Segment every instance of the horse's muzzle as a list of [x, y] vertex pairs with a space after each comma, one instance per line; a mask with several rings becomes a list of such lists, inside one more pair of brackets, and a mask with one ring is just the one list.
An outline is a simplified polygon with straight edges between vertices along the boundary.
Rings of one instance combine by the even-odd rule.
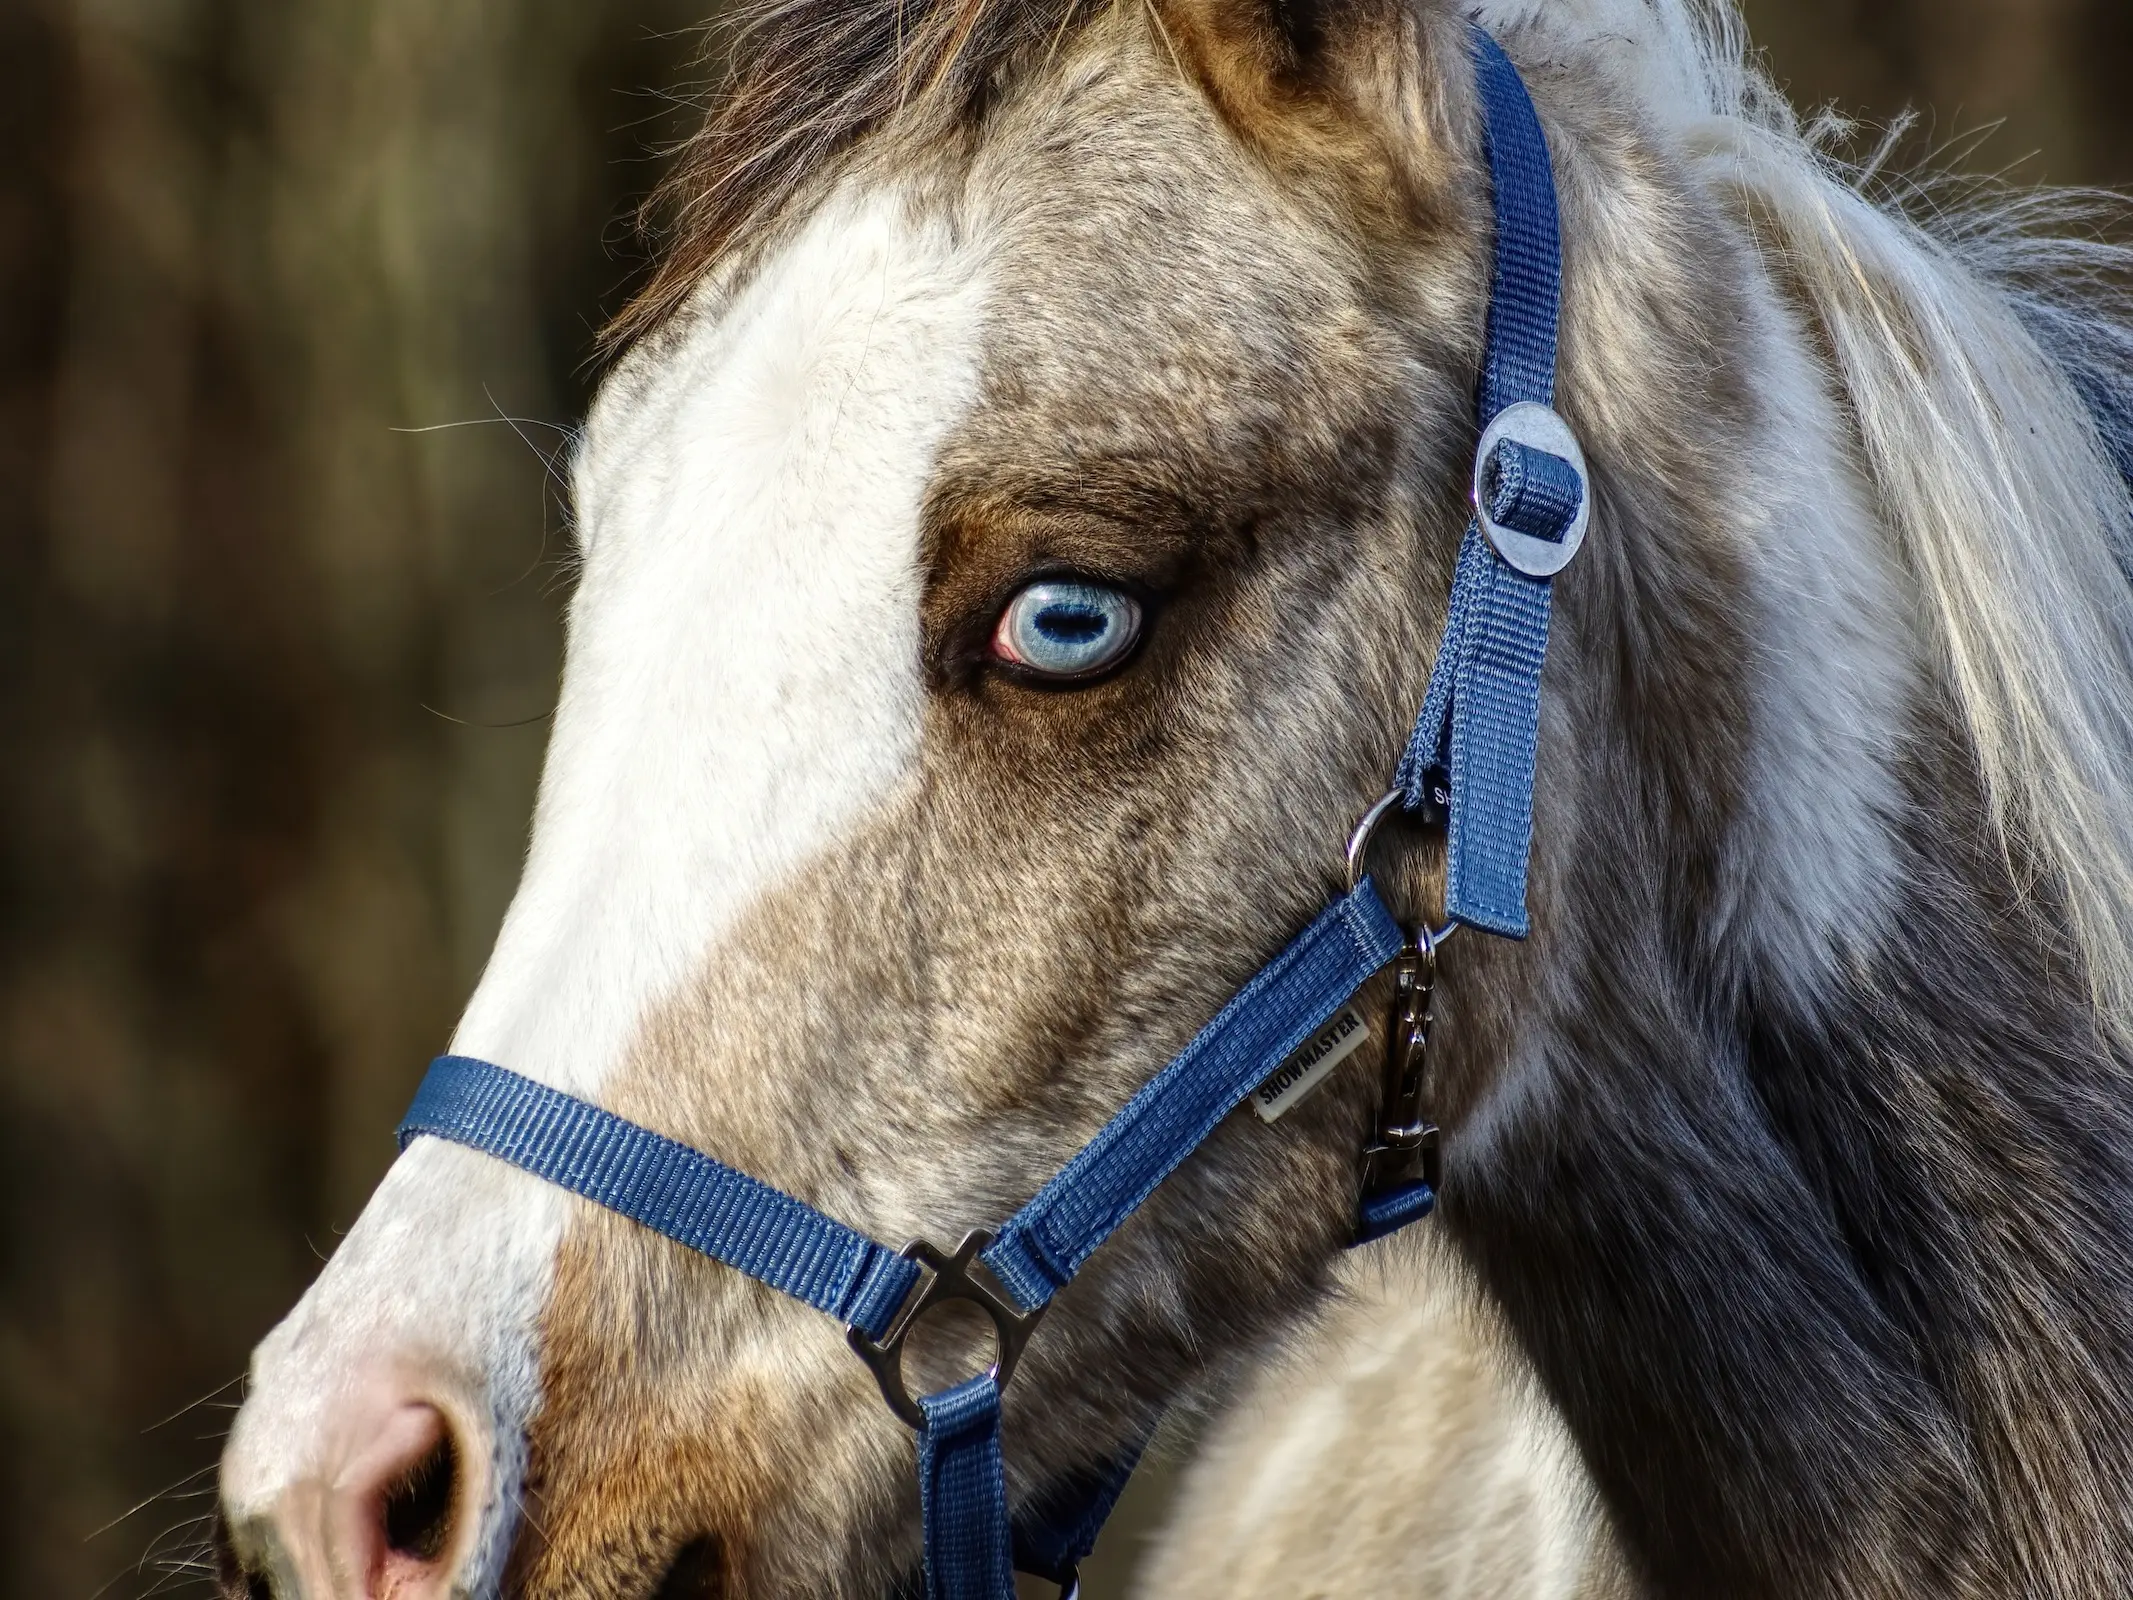
[[461, 1437], [462, 1431], [412, 1383], [367, 1375], [338, 1397], [323, 1420], [310, 1459], [291, 1473], [265, 1504], [219, 1517], [215, 1539], [222, 1592], [234, 1600], [440, 1600], [452, 1593], [454, 1572], [467, 1556], [466, 1537], [488, 1451]]

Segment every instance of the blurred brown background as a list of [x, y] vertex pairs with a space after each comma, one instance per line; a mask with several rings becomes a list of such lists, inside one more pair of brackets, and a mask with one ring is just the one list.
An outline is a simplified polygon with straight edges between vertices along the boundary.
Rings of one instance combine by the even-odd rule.
[[[180, 1547], [203, 1490], [247, 1348], [296, 1297], [391, 1155], [389, 1128], [476, 974], [513, 882], [554, 683], [566, 570], [551, 466], [587, 396], [590, 336], [642, 263], [625, 218], [690, 87], [694, 0], [0, 0], [0, 906], [0, 1592], [77, 1600], [187, 1583], [157, 1561]], [[2133, 185], [2133, 4], [2126, 0], [1755, 0], [1752, 19], [1796, 96], [1885, 116], [1916, 104], [1940, 140], [2006, 122], [1967, 162], [2051, 180]], [[138, 1501], [173, 1483], [174, 1493], [105, 1528]]]

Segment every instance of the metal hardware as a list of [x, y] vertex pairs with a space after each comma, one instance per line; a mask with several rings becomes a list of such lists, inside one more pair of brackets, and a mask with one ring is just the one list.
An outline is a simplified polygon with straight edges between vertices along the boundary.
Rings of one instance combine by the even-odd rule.
[[[1533, 402], [1522, 402], [1506, 408], [1486, 427], [1476, 454], [1471, 495], [1482, 530], [1503, 560], [1517, 571], [1536, 578], [1551, 578], [1570, 564], [1584, 541], [1591, 517], [1591, 481], [1582, 448], [1572, 430], [1552, 408]], [[1490, 500], [1484, 480], [1497, 447], [1505, 441], [1520, 443], [1558, 458], [1574, 468], [1583, 490], [1578, 511], [1559, 542], [1536, 538], [1495, 521], [1490, 513]]]
[[1081, 1581], [1078, 1565], [1067, 1568], [1060, 1590], [1058, 1600], [1081, 1600]]
[[854, 1326], [848, 1332], [848, 1342], [873, 1373], [891, 1410], [914, 1429], [925, 1430], [926, 1417], [906, 1386], [902, 1366], [904, 1346], [911, 1331], [936, 1306], [956, 1300], [975, 1306], [991, 1321], [995, 1342], [994, 1359], [988, 1370], [998, 1387], [1005, 1390], [1028, 1340], [1047, 1308], [1025, 1311], [972, 1272], [979, 1254], [992, 1242], [993, 1234], [981, 1230], [968, 1233], [952, 1255], [923, 1239], [911, 1241], [899, 1254], [928, 1270], [907, 1297], [879, 1343]]
[[1382, 822], [1404, 799], [1403, 790], [1395, 788], [1384, 795], [1367, 811], [1352, 833], [1346, 850], [1347, 888], [1351, 894], [1358, 888], [1365, 874], [1368, 851]]
[[[1374, 1136], [1363, 1152], [1363, 1196], [1378, 1195], [1418, 1176], [1434, 1190], [1441, 1185], [1440, 1131], [1428, 1115], [1427, 1051], [1433, 1012], [1438, 950], [1460, 927], [1449, 920], [1440, 928], [1419, 927], [1395, 962], [1395, 989], [1384, 1057], [1379, 1114]], [[1377, 830], [1404, 802], [1404, 790], [1395, 788], [1379, 799], [1361, 819], [1349, 841], [1346, 857], [1350, 893], [1360, 884]]]
[[1423, 928], [1395, 963], [1395, 991], [1383, 1070], [1379, 1115], [1375, 1136], [1364, 1152], [1362, 1192], [1367, 1197], [1384, 1192], [1417, 1176], [1434, 1190], [1441, 1186], [1440, 1132], [1428, 1113], [1429, 1088], [1427, 1054], [1436, 980], [1439, 938]]
[[[1395, 787], [1373, 804], [1352, 832], [1346, 851], [1347, 887], [1351, 894], [1359, 887], [1366, 872], [1368, 855], [1380, 827], [1386, 819], [1404, 804], [1404, 790]], [[1448, 921], [1427, 935], [1426, 940], [1432, 952], [1459, 931], [1457, 922]]]

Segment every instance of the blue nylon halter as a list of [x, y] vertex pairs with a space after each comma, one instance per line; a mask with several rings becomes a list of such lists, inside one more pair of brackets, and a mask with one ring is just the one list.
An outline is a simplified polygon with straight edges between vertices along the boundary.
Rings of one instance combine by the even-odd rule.
[[[1010, 1516], [1000, 1443], [1001, 1392], [1038, 1317], [1095, 1251], [1326, 1018], [1410, 945], [1367, 877], [1318, 916], [994, 1236], [972, 1235], [954, 1256], [919, 1242], [897, 1253], [798, 1199], [678, 1142], [494, 1064], [452, 1055], [435, 1060], [398, 1132], [402, 1147], [427, 1134], [494, 1155], [741, 1271], [845, 1323], [893, 1408], [916, 1427], [928, 1600], [1013, 1600], [1016, 1567], [1075, 1588], [1075, 1574], [1134, 1467], [1140, 1447], [1033, 1498], [1021, 1520]], [[1408, 809], [1448, 809], [1448, 912], [1458, 923], [1523, 938], [1540, 679], [1547, 638], [1550, 576], [1574, 553], [1590, 508], [1582, 459], [1560, 423], [1534, 413], [1552, 402], [1560, 287], [1556, 199], [1546, 143], [1521, 79], [1498, 45], [1477, 27], [1473, 40], [1496, 212], [1495, 268], [1479, 403], [1485, 441], [1476, 475], [1477, 517], [1462, 540], [1447, 632], [1397, 781]], [[970, 1301], [992, 1319], [1000, 1346], [995, 1367], [939, 1393], [910, 1397], [900, 1375], [902, 1335], [941, 1299]], [[1425, 1182], [1366, 1198], [1357, 1239], [1377, 1238], [1428, 1213], [1436, 1196]]]
[[[1448, 809], [1446, 915], [1469, 926], [1516, 939], [1529, 932], [1525, 893], [1531, 836], [1541, 672], [1550, 624], [1551, 580], [1514, 568], [1484, 536], [1479, 505], [1461, 543], [1447, 629], [1397, 781], [1411, 810]], [[1517, 70], [1493, 39], [1476, 28], [1474, 46], [1496, 213], [1495, 262], [1478, 409], [1484, 432], [1515, 407], [1553, 405], [1561, 278], [1557, 204], [1546, 140]], [[1561, 541], [1589, 501], [1582, 467], [1515, 443], [1497, 452], [1493, 517], [1544, 541]]]
[[[978, 1258], [1007, 1293], [1004, 1302], [953, 1265], [922, 1286], [919, 1261], [896, 1253], [784, 1193], [696, 1150], [494, 1064], [455, 1055], [434, 1061], [398, 1133], [403, 1146], [425, 1133], [481, 1150], [622, 1214], [822, 1310], [876, 1348], [923, 1315], [928, 1292], [972, 1300], [996, 1320], [1003, 1356], [996, 1368], [917, 1402], [920, 1479], [929, 1592], [937, 1600], [1011, 1600], [1015, 1554], [999, 1442], [1000, 1391], [1019, 1352], [1016, 1318], [1024, 1329], [1104, 1241], [1321, 1022], [1402, 951], [1407, 938], [1367, 880], [1327, 909], [1245, 987], [1059, 1174], [1005, 1224]], [[1131, 1458], [1099, 1471], [1095, 1496], [1022, 1530], [1026, 1569], [1071, 1577], [1131, 1469]]]

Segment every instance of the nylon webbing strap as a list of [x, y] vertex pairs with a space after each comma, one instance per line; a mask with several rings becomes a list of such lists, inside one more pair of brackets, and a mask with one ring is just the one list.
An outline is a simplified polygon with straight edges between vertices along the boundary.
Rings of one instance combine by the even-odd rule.
[[1429, 1215], [1435, 1208], [1436, 1196], [1429, 1183], [1417, 1181], [1403, 1184], [1379, 1194], [1366, 1195], [1359, 1208], [1356, 1237], [1351, 1248], [1358, 1248], [1389, 1236]]
[[1584, 494], [1584, 483], [1571, 464], [1554, 455], [1516, 441], [1505, 440], [1495, 448], [1483, 476], [1493, 518], [1541, 540], [1560, 542], [1580, 509]]
[[[1410, 810], [1429, 805], [1433, 776], [1449, 775], [1447, 914], [1458, 921], [1496, 934], [1523, 938], [1529, 930], [1525, 892], [1530, 851], [1541, 673], [1550, 624], [1550, 581], [1521, 573], [1499, 557], [1475, 521], [1461, 542], [1448, 622], [1420, 717], [1398, 775]], [[1477, 27], [1474, 46], [1495, 204], [1494, 275], [1479, 396], [1482, 428], [1514, 404], [1553, 402], [1561, 271], [1556, 194], [1545, 136], [1519, 74], [1497, 43]]]
[[[769, 1284], [881, 1340], [920, 1274], [920, 1266], [804, 1203], [701, 1152], [506, 1069], [471, 1057], [436, 1059], [399, 1130], [402, 1147], [425, 1133], [486, 1152], [630, 1218]], [[1325, 911], [1262, 971], [1007, 1224], [981, 1260], [1028, 1309], [1045, 1303], [1117, 1226], [1329, 1015], [1400, 952], [1405, 938], [1368, 879]], [[928, 1421], [919, 1438], [929, 1600], [1001, 1600], [1012, 1595], [1013, 1548], [1000, 1458], [998, 1386], [988, 1376], [917, 1401]], [[1136, 1448], [1022, 1531], [1027, 1558], [1040, 1570], [1070, 1568], [1088, 1551], [1139, 1456]]]
[[480, 1150], [617, 1212], [751, 1276], [879, 1339], [920, 1274], [918, 1265], [771, 1186], [667, 1137], [500, 1067], [473, 1058], [449, 1056], [434, 1061], [397, 1133], [402, 1147], [424, 1133]]
[[928, 1600], [1012, 1600], [1014, 1566], [1000, 1439], [1000, 1391], [991, 1375], [982, 1374], [945, 1391], [918, 1400], [928, 1424], [920, 1433], [918, 1454]]
[[1015, 1569], [1066, 1586], [1090, 1553], [1143, 1455], [1147, 1440], [1139, 1441], [1101, 1467], [1043, 1493], [1031, 1514], [1014, 1522]]
[[1477, 27], [1472, 32], [1487, 154], [1494, 197], [1494, 265], [1480, 393], [1482, 425], [1520, 401], [1553, 404], [1560, 305], [1561, 265], [1557, 197], [1549, 151], [1534, 105], [1517, 70], [1495, 39]]
[[1238, 994], [1220, 1014], [1021, 1210], [1006, 1223], [980, 1259], [1028, 1309], [1046, 1303], [1101, 1244], [1281, 1061], [1304, 1043], [1320, 1023], [1400, 952], [1406, 938], [1366, 878], [1356, 891], [1336, 902]]

